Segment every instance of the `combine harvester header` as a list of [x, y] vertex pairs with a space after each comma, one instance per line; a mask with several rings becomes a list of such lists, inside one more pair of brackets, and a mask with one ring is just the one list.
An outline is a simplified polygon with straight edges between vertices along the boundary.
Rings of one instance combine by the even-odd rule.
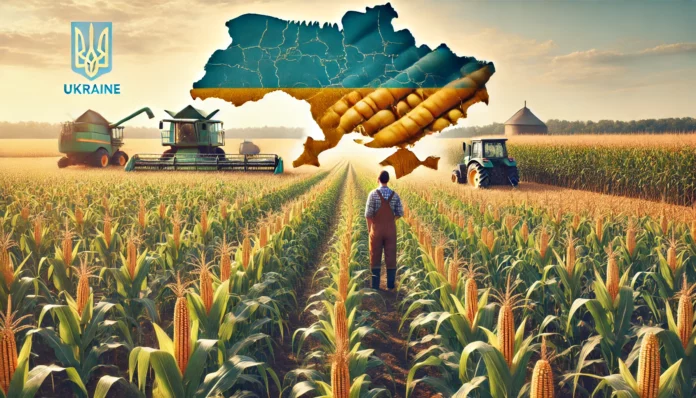
[[168, 170], [193, 171], [271, 171], [275, 174], [283, 173], [283, 159], [277, 155], [271, 154], [226, 154], [222, 148], [225, 144], [225, 135], [222, 121], [211, 119], [219, 110], [214, 111], [209, 114], [189, 105], [178, 112], [166, 111], [173, 118], [160, 121], [159, 127], [161, 131], [162, 145], [170, 147], [161, 154], [136, 154], [128, 161], [125, 170], [130, 171], [147, 170], [151, 171]]

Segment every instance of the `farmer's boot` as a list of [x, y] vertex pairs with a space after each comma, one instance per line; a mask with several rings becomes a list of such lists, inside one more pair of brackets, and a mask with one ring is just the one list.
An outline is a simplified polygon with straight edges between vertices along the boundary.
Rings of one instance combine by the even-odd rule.
[[380, 290], [379, 289], [381, 278], [381, 268], [372, 268], [372, 288], [376, 290]]
[[395, 287], [395, 283], [396, 269], [387, 269], [387, 288], [390, 289], [394, 289]]

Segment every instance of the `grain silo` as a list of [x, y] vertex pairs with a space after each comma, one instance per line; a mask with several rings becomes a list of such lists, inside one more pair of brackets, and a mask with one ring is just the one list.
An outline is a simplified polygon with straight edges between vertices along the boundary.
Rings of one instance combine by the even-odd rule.
[[548, 129], [544, 122], [534, 115], [526, 105], [526, 100], [524, 107], [514, 114], [510, 119], [505, 122], [505, 135], [542, 134], [548, 134]]

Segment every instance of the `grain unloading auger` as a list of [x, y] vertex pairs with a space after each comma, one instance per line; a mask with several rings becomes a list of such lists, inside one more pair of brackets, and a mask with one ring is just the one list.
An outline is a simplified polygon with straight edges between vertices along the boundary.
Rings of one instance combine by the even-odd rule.
[[100, 114], [92, 110], [88, 110], [72, 122], [63, 123], [59, 139], [59, 152], [66, 155], [58, 160], [58, 167], [63, 168], [71, 165], [84, 164], [102, 168], [106, 167], [110, 164], [124, 166], [128, 160], [128, 155], [119, 149], [123, 146], [123, 123], [145, 112], [149, 118], [155, 118], [150, 108], [145, 107], [131, 114], [115, 123], [110, 123]]
[[[166, 111], [173, 118], [160, 121], [159, 127], [161, 131], [162, 145], [170, 147], [161, 154], [139, 154], [133, 155], [126, 165], [125, 171], [139, 171], [143, 170], [152, 171], [169, 170], [192, 171], [270, 171], [276, 174], [283, 173], [283, 159], [277, 155], [271, 154], [226, 154], [222, 148], [225, 144], [225, 135], [222, 122], [211, 118], [219, 111], [208, 114], [189, 105], [179, 112]], [[168, 122], [168, 128], [164, 127]]]

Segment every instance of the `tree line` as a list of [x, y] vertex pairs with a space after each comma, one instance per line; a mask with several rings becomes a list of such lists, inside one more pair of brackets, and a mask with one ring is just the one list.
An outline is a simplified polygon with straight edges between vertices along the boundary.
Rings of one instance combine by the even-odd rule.
[[[0, 139], [58, 139], [62, 127], [62, 123], [30, 122], [0, 122]], [[304, 129], [297, 127], [292, 128], [284, 127], [264, 126], [266, 127], [232, 128], [225, 128], [226, 134], [226, 138], [262, 139], [267, 138], [295, 138], [300, 139], [305, 136]], [[125, 139], [132, 138], [137, 139], [141, 138], [160, 139], [160, 133], [158, 129], [147, 127], [126, 126], [124, 133]]]
[[[647, 134], [685, 133], [696, 132], [696, 118], [686, 117], [680, 118], [649, 119], [626, 121], [609, 120], [591, 121], [571, 121], [555, 119], [551, 119], [546, 122], [549, 134], [565, 135], [582, 134]], [[504, 123], [494, 123], [489, 125], [454, 128], [442, 134], [442, 138], [450, 138], [469, 137], [483, 135], [495, 135], [504, 134]]]

